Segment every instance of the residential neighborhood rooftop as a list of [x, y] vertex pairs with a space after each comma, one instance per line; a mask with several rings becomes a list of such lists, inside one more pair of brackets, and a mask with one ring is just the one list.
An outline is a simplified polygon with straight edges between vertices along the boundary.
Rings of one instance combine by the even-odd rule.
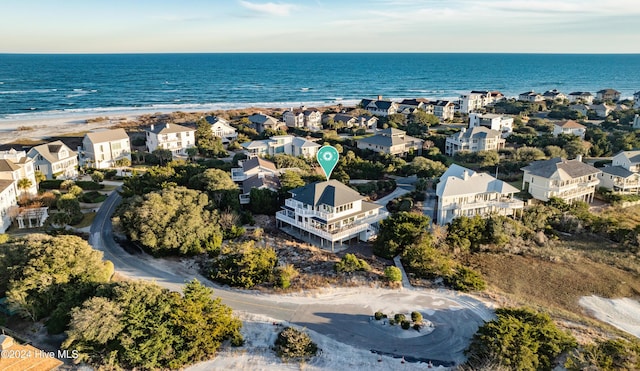
[[87, 133], [86, 135], [92, 143], [96, 143], [107, 142], [125, 139], [128, 139], [129, 137], [125, 130], [121, 128], [110, 130], [103, 130], [91, 132]]
[[333, 180], [312, 183], [305, 186], [296, 188], [290, 191], [294, 199], [305, 204], [311, 205], [314, 207], [323, 204], [331, 206], [338, 206], [364, 199], [358, 192], [337, 180]]
[[582, 162], [577, 159], [571, 160], [564, 159], [564, 158], [557, 157], [548, 160], [536, 161], [521, 169], [530, 172], [531, 174], [543, 177], [548, 178], [557, 172], [562, 179], [568, 179], [575, 178], [598, 173], [601, 171], [592, 166]]

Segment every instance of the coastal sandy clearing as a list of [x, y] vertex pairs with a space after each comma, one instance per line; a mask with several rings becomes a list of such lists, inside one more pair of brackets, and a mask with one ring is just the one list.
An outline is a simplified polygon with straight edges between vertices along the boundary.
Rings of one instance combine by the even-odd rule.
[[593, 295], [580, 298], [579, 304], [595, 317], [601, 321], [605, 322], [633, 335], [640, 338], [640, 302], [629, 298], [608, 299]]

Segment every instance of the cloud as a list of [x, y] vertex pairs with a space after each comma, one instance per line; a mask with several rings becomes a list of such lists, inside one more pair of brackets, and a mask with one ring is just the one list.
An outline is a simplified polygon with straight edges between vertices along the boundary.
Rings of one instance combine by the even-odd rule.
[[275, 16], [288, 16], [291, 12], [296, 6], [292, 4], [267, 2], [269, 3], [257, 3], [241, 0], [238, 3], [243, 7], [254, 12], [259, 13], [264, 15]]

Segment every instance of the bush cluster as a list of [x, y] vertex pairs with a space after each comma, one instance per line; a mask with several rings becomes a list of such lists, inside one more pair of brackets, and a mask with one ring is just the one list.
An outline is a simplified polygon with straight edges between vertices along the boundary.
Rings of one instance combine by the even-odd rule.
[[278, 356], [285, 360], [302, 360], [316, 355], [319, 349], [317, 345], [313, 342], [308, 334], [291, 327], [287, 327], [279, 333], [275, 343], [274, 350]]
[[354, 254], [349, 253], [344, 256], [340, 261], [335, 264], [335, 268], [336, 272], [341, 273], [348, 273], [358, 271], [368, 271], [371, 269], [369, 265], [365, 260], [357, 258]]

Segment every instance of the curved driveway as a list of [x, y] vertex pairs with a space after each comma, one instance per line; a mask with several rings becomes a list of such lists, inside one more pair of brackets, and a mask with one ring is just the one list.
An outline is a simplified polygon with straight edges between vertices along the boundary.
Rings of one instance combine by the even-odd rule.
[[[343, 343], [381, 353], [413, 359], [432, 360], [436, 363], [446, 365], [457, 364], [464, 360], [463, 352], [479, 325], [493, 317], [492, 311], [475, 299], [449, 291], [423, 290], [395, 290], [379, 289], [370, 291], [372, 305], [364, 305], [355, 296], [368, 289], [335, 289], [332, 295], [319, 294], [314, 297], [257, 294], [253, 292], [233, 290], [215, 285], [203, 277], [171, 261], [153, 258], [143, 253], [129, 253], [114, 241], [110, 216], [121, 199], [117, 192], [112, 192], [100, 208], [90, 229], [90, 245], [104, 253], [104, 258], [112, 261], [118, 272], [131, 278], [153, 281], [170, 290], [179, 291], [184, 283], [194, 278], [215, 289], [215, 295], [235, 310], [258, 314], [306, 327]], [[426, 318], [435, 325], [434, 331], [427, 335], [408, 338], [393, 337], [380, 326], [371, 324], [370, 317], [380, 307], [371, 307], [381, 302], [388, 303], [389, 308], [420, 308]], [[353, 301], [348, 300], [354, 295]]]

